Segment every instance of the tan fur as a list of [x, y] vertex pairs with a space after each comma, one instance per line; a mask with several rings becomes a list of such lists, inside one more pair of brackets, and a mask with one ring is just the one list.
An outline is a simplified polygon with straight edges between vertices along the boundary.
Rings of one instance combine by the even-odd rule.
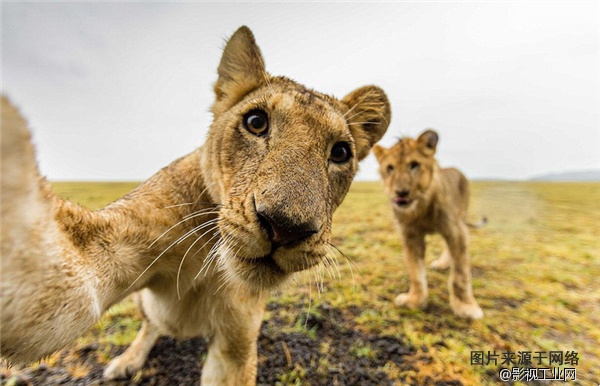
[[[126, 352], [112, 361], [104, 372], [107, 379], [127, 376], [140, 368], [157, 337], [162, 334], [187, 337], [202, 335], [209, 339], [209, 351], [202, 374], [203, 385], [254, 385], [257, 359], [256, 342], [268, 293], [294, 273], [331, 259], [334, 249], [329, 245], [332, 214], [344, 198], [359, 163], [386, 131], [390, 118], [390, 107], [385, 93], [374, 85], [360, 88], [341, 100], [313, 91], [287, 78], [270, 76], [265, 70], [263, 60], [250, 29], [242, 26], [229, 40], [220, 63], [215, 88], [214, 119], [204, 146], [169, 165], [123, 198], [95, 212], [55, 197], [38, 171], [25, 122], [8, 100], [2, 97], [2, 264], [0, 292], [1, 355], [13, 362], [30, 362], [61, 348], [92, 326], [106, 309], [134, 291], [145, 318], [140, 333]], [[268, 117], [268, 132], [258, 137], [243, 125], [250, 111], [261, 109]], [[347, 160], [339, 155], [339, 148], [351, 150]]]
[[404, 138], [388, 150], [376, 144], [373, 150], [380, 165], [379, 170], [383, 180], [385, 191], [391, 202], [395, 219], [401, 230], [410, 280], [409, 292], [398, 296], [395, 301], [396, 305], [414, 308], [423, 307], [426, 303], [428, 293], [424, 262], [425, 252], [425, 234], [438, 233], [442, 235], [446, 244], [442, 256], [430, 264], [435, 268], [451, 268], [449, 281], [450, 303], [455, 314], [463, 317], [480, 318], [484, 315], [472, 294], [470, 263], [468, 251], [468, 232], [466, 220], [469, 196], [468, 181], [461, 172], [453, 168], [441, 169], [434, 156], [438, 141], [438, 133], [428, 129], [416, 139]]

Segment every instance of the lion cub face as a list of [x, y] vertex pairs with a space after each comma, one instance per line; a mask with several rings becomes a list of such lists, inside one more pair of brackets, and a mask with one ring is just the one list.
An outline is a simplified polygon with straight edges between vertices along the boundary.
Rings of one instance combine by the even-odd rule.
[[344, 197], [357, 170], [358, 161], [367, 155], [372, 145], [384, 135], [390, 119], [390, 107], [385, 93], [373, 85], [356, 90], [341, 100], [313, 91], [285, 77], [273, 77], [266, 73], [261, 54], [249, 29], [242, 27], [229, 39], [218, 69], [219, 77], [215, 85], [216, 100], [213, 106], [214, 119], [203, 153], [202, 166], [209, 192], [213, 199], [221, 204], [218, 223], [221, 239], [218, 243], [218, 263], [230, 278], [258, 289], [267, 289], [278, 284], [292, 273], [316, 265], [333, 252], [329, 244], [332, 214]]
[[428, 201], [428, 189], [431, 184], [437, 164], [434, 156], [439, 137], [435, 131], [425, 130], [416, 140], [411, 138], [403, 138], [391, 148], [387, 149], [377, 145], [372, 149], [379, 163], [379, 172], [383, 180], [385, 191], [392, 202], [395, 210], [400, 213], [409, 213], [417, 208], [419, 203]]

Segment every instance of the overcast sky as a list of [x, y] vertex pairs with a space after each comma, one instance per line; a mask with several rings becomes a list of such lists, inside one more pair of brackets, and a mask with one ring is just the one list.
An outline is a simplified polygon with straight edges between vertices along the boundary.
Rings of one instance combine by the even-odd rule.
[[[600, 10], [598, 2], [565, 2], [289, 3], [2, 3], [2, 89], [20, 108], [32, 127], [42, 173], [53, 180], [142, 180], [201, 144], [211, 120], [212, 86], [224, 41], [242, 24], [252, 28], [271, 74], [288, 76], [309, 87], [340, 97], [365, 84], [377, 84], [386, 91], [392, 104], [393, 120], [381, 144], [391, 146], [400, 136], [416, 136], [425, 128], [435, 128], [441, 136], [437, 155], [441, 165], [460, 167], [468, 177], [521, 179], [548, 172], [600, 168]], [[360, 179], [377, 179], [376, 163], [371, 155], [361, 166]]]

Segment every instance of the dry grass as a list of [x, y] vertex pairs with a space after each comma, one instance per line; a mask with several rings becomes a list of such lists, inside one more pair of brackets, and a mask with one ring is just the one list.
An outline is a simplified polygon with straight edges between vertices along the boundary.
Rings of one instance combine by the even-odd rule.
[[[383, 369], [390, 377], [425, 381], [429, 376], [436, 380], [457, 379], [466, 385], [496, 384], [499, 366], [471, 366], [470, 360], [471, 351], [513, 352], [524, 351], [574, 351], [578, 352], [577, 378], [583, 385], [600, 381], [600, 323], [599, 319], [600, 297], [600, 183], [552, 183], [472, 182], [471, 220], [476, 221], [484, 214], [489, 218], [489, 225], [471, 234], [474, 293], [485, 313], [485, 319], [473, 322], [454, 317], [448, 304], [447, 272], [428, 271], [430, 290], [429, 306], [423, 311], [410, 311], [393, 307], [393, 298], [408, 289], [408, 283], [402, 257], [402, 246], [392, 222], [392, 217], [379, 183], [355, 183], [334, 219], [334, 242], [353, 263], [347, 263], [340, 257], [340, 278], [325, 273], [323, 291], [318, 295], [314, 283], [317, 277], [314, 272], [297, 278], [300, 285], [291, 285], [273, 296], [273, 301], [283, 304], [305, 304], [304, 309], [326, 302], [341, 309], [358, 306], [362, 311], [356, 321], [357, 327], [366, 331], [407, 337], [417, 349], [415, 360], [425, 352], [430, 360], [421, 361], [417, 371], [407, 374], [390, 362]], [[101, 351], [106, 344], [121, 344], [132, 340], [137, 330], [136, 313], [129, 302], [115, 307], [78, 345], [84, 345], [93, 340], [99, 342]], [[55, 192], [89, 207], [98, 208], [128, 192], [136, 184], [86, 183], [55, 183]], [[429, 238], [427, 259], [432, 261], [441, 251], [441, 240], [435, 235]], [[359, 357], [373, 354], [368, 346], [357, 346], [355, 354]], [[302, 380], [302, 368], [289, 375], [288, 379]]]

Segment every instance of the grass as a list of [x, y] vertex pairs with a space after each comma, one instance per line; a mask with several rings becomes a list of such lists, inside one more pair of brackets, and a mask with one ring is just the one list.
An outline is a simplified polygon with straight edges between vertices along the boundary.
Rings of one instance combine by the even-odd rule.
[[[426, 352], [431, 359], [420, 364], [418, 370], [402, 370], [389, 361], [383, 370], [393, 379], [435, 380], [456, 379], [467, 385], [496, 384], [500, 365], [471, 365], [471, 351], [497, 352], [527, 352], [574, 351], [578, 353], [577, 378], [581, 384], [592, 384], [600, 380], [600, 204], [600, 183], [472, 182], [470, 220], [475, 222], [484, 215], [489, 218], [488, 226], [470, 233], [474, 293], [485, 313], [483, 320], [471, 321], [454, 317], [448, 304], [447, 272], [427, 271], [430, 293], [428, 307], [421, 312], [396, 308], [392, 303], [396, 295], [407, 290], [408, 282], [402, 256], [402, 246], [379, 182], [357, 182], [334, 217], [333, 242], [352, 262], [347, 264], [340, 258], [340, 276], [324, 274], [322, 291], [318, 294], [313, 283], [317, 280], [314, 273], [301, 275], [297, 284], [284, 288], [271, 298], [281, 304], [305, 304], [304, 310], [325, 302], [342, 310], [358, 306], [362, 311], [356, 319], [356, 328], [380, 334], [404, 336], [417, 348], [415, 358]], [[100, 346], [129, 343], [136, 334], [139, 320], [131, 303], [125, 302], [113, 308], [89, 334], [80, 339], [79, 346], [96, 340]], [[116, 183], [54, 183], [56, 193], [92, 208], [98, 208], [130, 191], [136, 184]], [[428, 240], [427, 261], [433, 260], [442, 250], [441, 238], [432, 235]], [[296, 368], [281, 378], [282, 384], [302, 384], [303, 368]], [[374, 355], [372, 347], [359, 343], [352, 352], [357, 358]], [[300, 332], [306, 329], [299, 324], [289, 328]]]
[[[358, 321], [362, 328], [407, 335], [415, 346], [433, 347], [433, 363], [420, 371], [417, 377], [436, 376], [453, 373], [466, 384], [491, 384], [490, 370], [496, 371], [499, 366], [470, 366], [470, 351], [514, 352], [523, 351], [577, 351], [578, 355], [577, 378], [590, 383], [600, 379], [599, 320], [600, 289], [598, 279], [600, 275], [600, 184], [517, 183], [505, 182], [474, 182], [472, 186], [471, 220], [475, 221], [484, 214], [490, 221], [486, 227], [471, 233], [471, 247], [474, 293], [487, 316], [482, 320], [471, 322], [454, 317], [449, 308], [447, 290], [447, 273], [428, 270], [430, 286], [429, 308], [418, 312], [393, 308], [392, 302], [396, 294], [408, 290], [407, 277], [401, 256], [402, 248], [392, 222], [392, 217], [379, 183], [357, 183], [336, 215], [334, 229], [337, 244], [355, 263], [360, 274], [355, 274], [354, 289], [345, 280], [325, 285], [328, 291], [320, 296], [340, 308], [354, 303], [364, 310]], [[441, 251], [441, 238], [429, 237], [427, 259], [432, 261]]]

